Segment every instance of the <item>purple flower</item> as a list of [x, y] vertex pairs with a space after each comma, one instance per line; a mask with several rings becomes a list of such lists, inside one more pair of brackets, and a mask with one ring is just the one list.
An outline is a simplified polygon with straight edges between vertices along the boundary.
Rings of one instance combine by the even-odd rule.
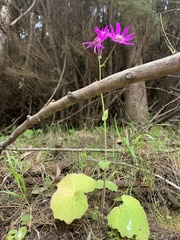
[[114, 30], [111, 24], [110, 23], [111, 28], [111, 32], [112, 31], [110, 35], [109, 36], [112, 40], [112, 41], [116, 42], [120, 44], [128, 45], [132, 45], [135, 44], [129, 41], [131, 41], [135, 38], [135, 34], [134, 32], [127, 35], [126, 35], [130, 28], [129, 26], [125, 28], [123, 32], [122, 33], [121, 35], [121, 27], [120, 23], [116, 22], [116, 31], [114, 31]]
[[95, 39], [91, 42], [83, 42], [83, 45], [89, 44], [88, 45], [86, 48], [87, 49], [94, 46], [94, 51], [97, 55], [97, 53], [100, 54], [101, 54], [101, 52], [104, 47], [101, 43], [108, 38], [110, 33], [109, 34], [108, 26], [105, 27], [105, 28], [101, 30], [97, 27], [94, 28], [94, 30], [97, 34], [96, 38], [93, 38]]
[[104, 40], [108, 38], [110, 33], [108, 27], [108, 26], [107, 24], [105, 28], [101, 30], [97, 27], [94, 28], [94, 31], [103, 38], [104, 38]]

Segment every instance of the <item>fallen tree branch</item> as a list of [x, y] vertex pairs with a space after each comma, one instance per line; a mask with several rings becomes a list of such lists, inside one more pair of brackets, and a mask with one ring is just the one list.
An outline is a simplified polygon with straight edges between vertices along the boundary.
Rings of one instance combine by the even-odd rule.
[[86, 100], [99, 95], [103, 93], [111, 92], [117, 89], [122, 88], [129, 85], [137, 82], [150, 80], [154, 79], [161, 78], [167, 75], [176, 73], [180, 71], [180, 53], [178, 53], [168, 57], [151, 62], [128, 69], [117, 73], [107, 77], [101, 80], [102, 81], [95, 82], [81, 89], [77, 90], [73, 92], [68, 92], [67, 95], [57, 101], [51, 102], [45, 107], [40, 110], [39, 112], [32, 116], [27, 116], [27, 120], [14, 130], [14, 132], [4, 141], [0, 145], [0, 151], [4, 149], [14, 141], [19, 136], [29, 128], [30, 128], [34, 125], [39, 123], [43, 120], [55, 113], [59, 111], [75, 104]]
[[[19, 152], [34, 151], [51, 151], [68, 152], [101, 152], [103, 153], [107, 151], [107, 152], [114, 153], [119, 153], [123, 151], [123, 148], [119, 147], [120, 148], [111, 149], [93, 148], [56, 148], [50, 147], [34, 148], [32, 147], [28, 148], [24, 148], [8, 147], [7, 150], [15, 151]], [[152, 153], [149, 153], [149, 155], [156, 155], [178, 152], [179, 150], [179, 148], [172, 148], [170, 149], [165, 149], [162, 151], [156, 151], [158, 152], [153, 151]], [[125, 153], [125, 150], [124, 151]]]

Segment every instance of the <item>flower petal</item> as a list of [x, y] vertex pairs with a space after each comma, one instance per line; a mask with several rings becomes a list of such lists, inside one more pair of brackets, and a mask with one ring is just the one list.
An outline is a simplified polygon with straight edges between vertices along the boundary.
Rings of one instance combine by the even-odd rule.
[[115, 35], [115, 32], [113, 28], [112, 24], [110, 24], [111, 30], [111, 35]]
[[95, 27], [94, 30], [97, 34], [100, 34], [101, 32], [101, 30], [97, 27]]
[[81, 44], [85, 45], [86, 44], [90, 44], [92, 42], [84, 42]]
[[123, 44], [126, 45], [134, 45], [134, 43], [132, 42], [128, 42], [124, 41]]
[[129, 30], [131, 28], [129, 27], [130, 26], [126, 27], [122, 33], [123, 38]]
[[121, 26], [119, 22], [116, 22], [116, 35], [120, 35], [121, 30]]
[[135, 38], [135, 33], [133, 31], [133, 33], [126, 35], [125, 38], [130, 38], [131, 37]]
[[99, 44], [97, 44], [96, 46], [95, 44], [94, 51], [96, 54], [101, 52], [101, 48], [102, 49], [105, 47], [103, 45]]
[[125, 39], [124, 37], [125, 41], [130, 41], [134, 39], [136, 37], [125, 37]]
[[109, 32], [108, 25], [106, 25], [103, 31], [108, 32]]

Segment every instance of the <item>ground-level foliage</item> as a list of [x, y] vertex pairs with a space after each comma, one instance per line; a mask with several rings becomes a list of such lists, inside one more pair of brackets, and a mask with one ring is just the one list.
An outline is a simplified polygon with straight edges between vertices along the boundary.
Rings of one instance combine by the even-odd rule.
[[[89, 209], [81, 219], [73, 221], [69, 226], [58, 220], [54, 220], [52, 212], [50, 209], [50, 202], [52, 195], [56, 190], [56, 184], [65, 176], [69, 173], [84, 173], [95, 179], [101, 179], [103, 173], [97, 163], [104, 158], [104, 153], [100, 150], [104, 148], [103, 128], [99, 127], [91, 130], [76, 131], [75, 129], [70, 129], [66, 132], [62, 132], [58, 127], [52, 127], [52, 129], [45, 132], [36, 129], [33, 133], [30, 129], [14, 143], [14, 148], [19, 148], [26, 147], [26, 151], [17, 149], [4, 151], [0, 157], [0, 227], [1, 231], [0, 235], [0, 239], [6, 239], [7, 234], [12, 230], [18, 230], [26, 227], [25, 239], [33, 240], [38, 239], [61, 239], [65, 240], [76, 239], [107, 239], [114, 240], [123, 239], [116, 231], [108, 228], [106, 217], [112, 208], [118, 204], [118, 198], [123, 194], [131, 195], [139, 200], [146, 212], [151, 232], [150, 239], [178, 239], [180, 227], [180, 216], [179, 212], [180, 208], [180, 200], [178, 186], [180, 178], [180, 152], [179, 148], [180, 131], [178, 127], [156, 125], [147, 130], [142, 131], [132, 126], [119, 129], [120, 137], [114, 127], [109, 127], [107, 136], [108, 142], [108, 159], [111, 163], [108, 172], [108, 179], [115, 182], [118, 186], [118, 192], [107, 192], [104, 217], [100, 216], [99, 211], [101, 199], [101, 193], [97, 191], [88, 194]], [[169, 181], [172, 185], [158, 178], [156, 174]], [[35, 147], [43, 148], [43, 151], [38, 150], [34, 151]]]

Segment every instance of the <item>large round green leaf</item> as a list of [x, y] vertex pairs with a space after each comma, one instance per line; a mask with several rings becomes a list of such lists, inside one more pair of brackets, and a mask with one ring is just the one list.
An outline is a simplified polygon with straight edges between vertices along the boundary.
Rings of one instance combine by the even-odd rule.
[[148, 240], [149, 234], [149, 228], [146, 215], [143, 209], [138, 200], [130, 196], [123, 195], [122, 198], [123, 204], [118, 207], [113, 208], [111, 212], [109, 214], [107, 218], [108, 218], [108, 225], [114, 229], [117, 229], [120, 233], [122, 237], [126, 237], [131, 238], [135, 235], [137, 240]]
[[96, 186], [96, 181], [93, 179], [89, 177], [84, 174], [68, 174], [64, 179], [59, 182], [57, 186], [58, 188], [56, 192], [53, 195], [51, 199], [51, 208], [56, 219], [64, 220], [67, 224], [69, 224], [75, 219], [81, 218], [83, 214], [84, 214], [88, 207], [87, 198], [84, 193], [85, 192], [89, 192], [94, 190]]
[[90, 192], [94, 190], [96, 186], [96, 181], [90, 177], [87, 176], [87, 175], [80, 173], [82, 174], [78, 174], [72, 173], [74, 174], [69, 174], [60, 181], [57, 185], [58, 188], [61, 188], [68, 187], [74, 191], [80, 191], [85, 193]]

